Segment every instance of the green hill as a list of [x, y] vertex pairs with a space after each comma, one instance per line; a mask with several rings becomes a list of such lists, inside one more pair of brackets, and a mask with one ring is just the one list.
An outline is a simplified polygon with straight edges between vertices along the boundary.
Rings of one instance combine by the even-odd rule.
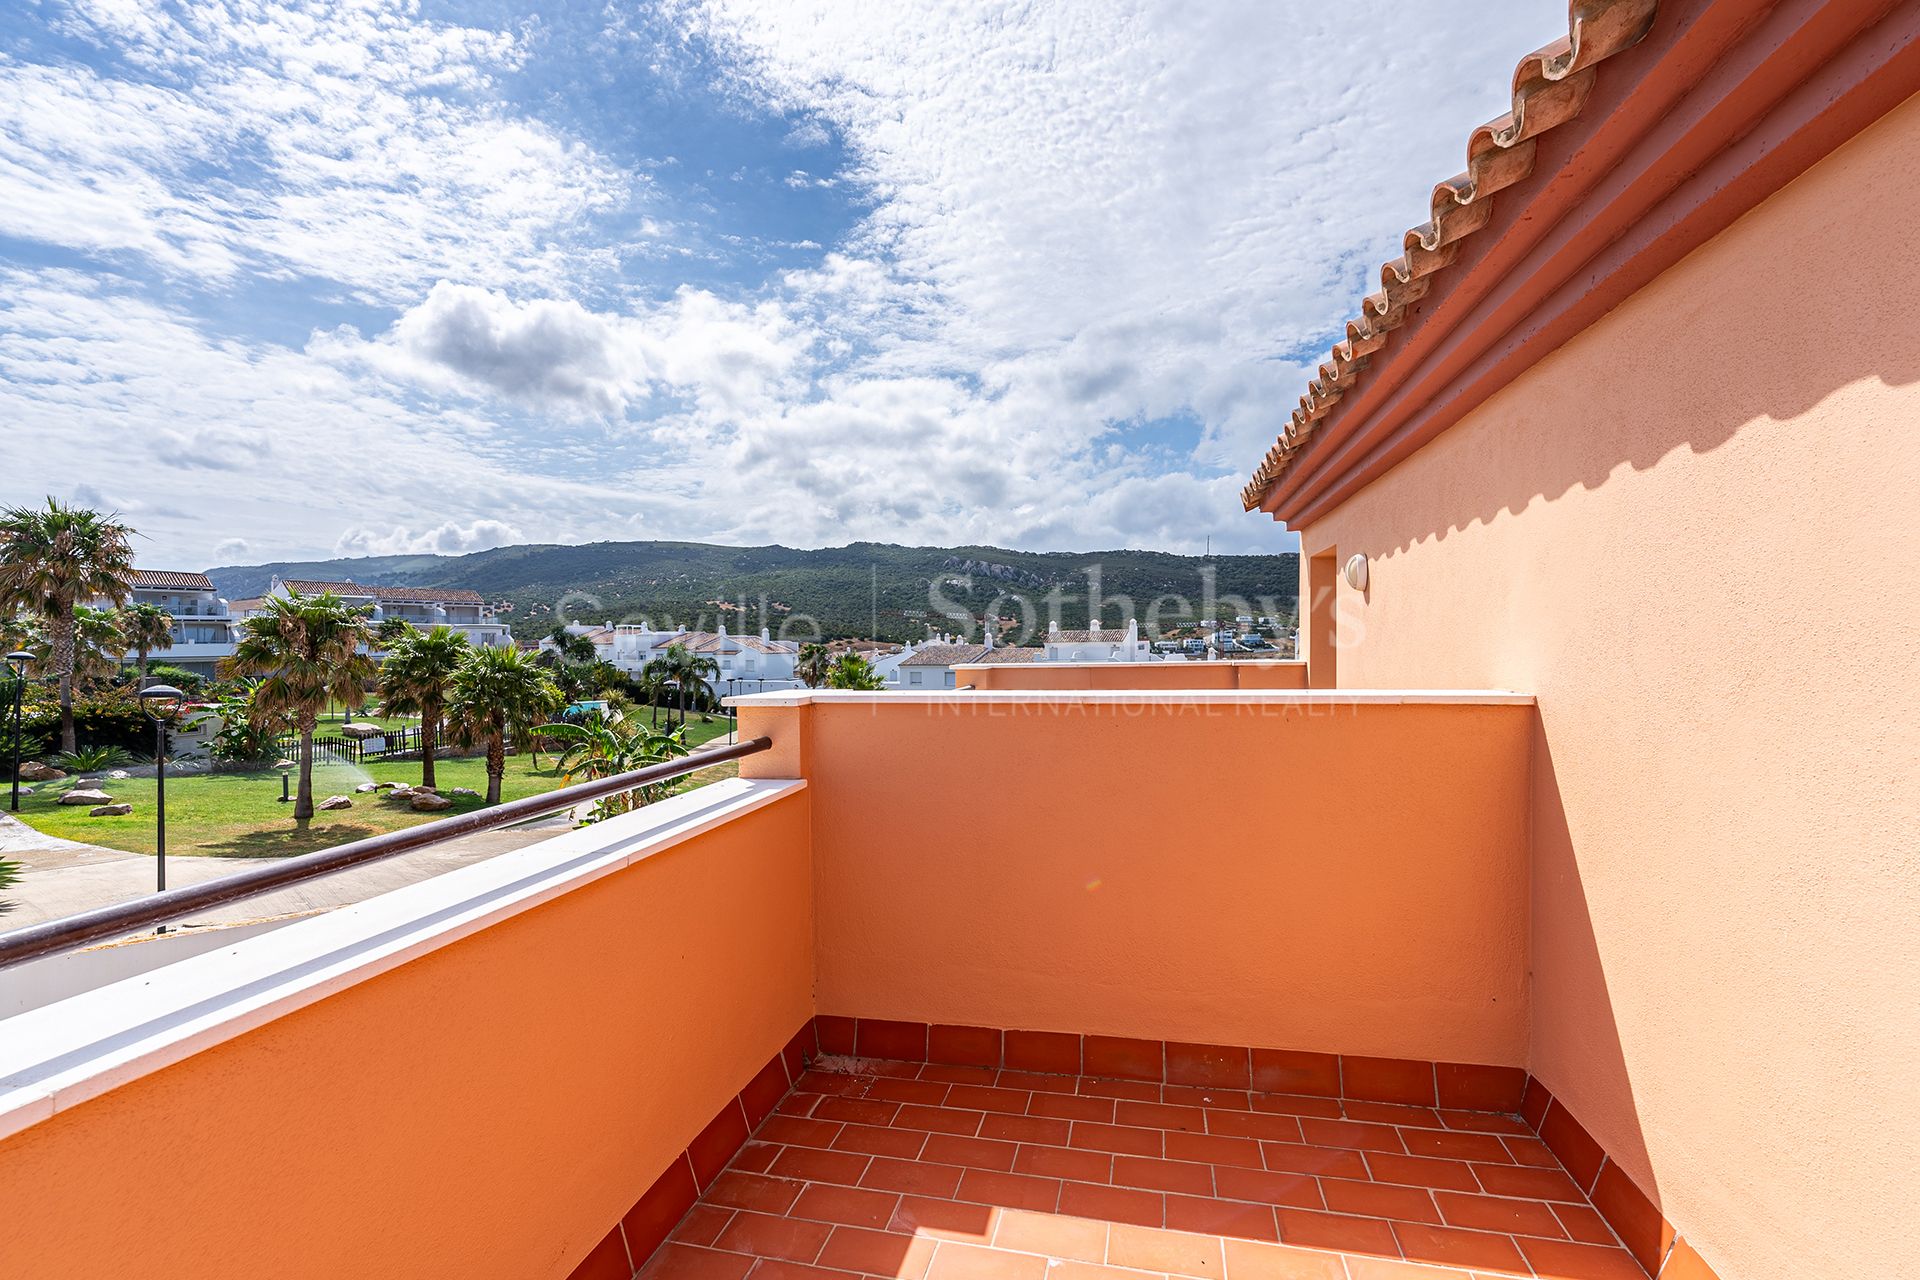
[[801, 639], [812, 633], [798, 620], [811, 617], [824, 637], [866, 636], [895, 641], [922, 638], [929, 627], [977, 635], [978, 620], [987, 612], [1022, 622], [1036, 636], [1056, 617], [1065, 628], [1085, 627], [1097, 591], [1101, 623], [1115, 627], [1135, 615], [1149, 634], [1160, 635], [1211, 617], [1294, 616], [1299, 566], [1295, 555], [1195, 557], [1143, 551], [1040, 553], [979, 546], [939, 548], [867, 543], [815, 550], [661, 542], [509, 546], [457, 557], [415, 555], [213, 568], [207, 573], [228, 599], [260, 594], [275, 576], [349, 579], [371, 585], [447, 586], [472, 589], [499, 604], [516, 634], [525, 639], [551, 628], [556, 610], [570, 622], [639, 620], [709, 629], [723, 620], [736, 632], [765, 626]]

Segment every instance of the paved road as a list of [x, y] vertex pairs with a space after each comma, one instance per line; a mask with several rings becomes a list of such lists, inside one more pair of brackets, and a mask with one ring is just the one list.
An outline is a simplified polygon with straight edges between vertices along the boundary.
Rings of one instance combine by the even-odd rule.
[[[135, 898], [154, 891], [155, 861], [151, 856], [59, 839], [42, 834], [0, 811], [0, 857], [20, 862], [25, 869], [19, 883], [4, 894], [16, 907], [0, 918], [0, 932]], [[552, 836], [572, 824], [564, 814], [516, 827], [477, 833], [229, 905], [190, 918], [185, 924], [239, 924], [314, 912], [358, 902], [461, 866], [482, 861]], [[179, 886], [217, 878], [272, 859], [219, 858], [177, 856], [168, 858], [168, 885]]]

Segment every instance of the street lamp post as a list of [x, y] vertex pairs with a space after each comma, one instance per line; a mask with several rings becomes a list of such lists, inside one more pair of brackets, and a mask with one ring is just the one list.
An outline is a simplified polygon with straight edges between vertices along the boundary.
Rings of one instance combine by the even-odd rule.
[[178, 688], [162, 684], [149, 687], [138, 692], [142, 709], [155, 727], [157, 866], [157, 891], [164, 891], [166, 887], [165, 862], [166, 852], [165, 802], [166, 735], [169, 722], [176, 716], [184, 702], [185, 696]]
[[12, 722], [13, 734], [11, 753], [12, 774], [10, 811], [17, 813], [20, 808], [20, 784], [21, 746], [24, 733], [23, 710], [23, 692], [26, 681], [26, 665], [34, 658], [31, 653], [21, 650], [7, 654], [5, 661], [12, 676], [13, 690]]

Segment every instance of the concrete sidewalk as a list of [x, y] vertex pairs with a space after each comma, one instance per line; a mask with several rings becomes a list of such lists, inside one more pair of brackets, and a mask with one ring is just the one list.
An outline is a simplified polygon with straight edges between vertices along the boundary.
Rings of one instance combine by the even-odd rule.
[[[0, 917], [1, 932], [154, 893], [156, 869], [154, 857], [45, 836], [8, 814], [0, 813], [0, 857], [20, 862], [25, 869], [19, 883], [3, 893], [15, 908]], [[517, 826], [460, 837], [429, 848], [403, 854], [215, 909], [182, 922], [186, 926], [231, 925], [313, 913], [365, 900], [397, 888], [537, 842], [572, 827], [574, 819], [563, 813]], [[220, 878], [275, 859], [174, 856], [167, 861], [169, 888]]]

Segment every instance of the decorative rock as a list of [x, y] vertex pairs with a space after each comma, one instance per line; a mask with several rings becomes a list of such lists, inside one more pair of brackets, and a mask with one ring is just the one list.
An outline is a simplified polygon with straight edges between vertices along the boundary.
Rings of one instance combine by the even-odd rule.
[[414, 792], [413, 788], [403, 785], [397, 785], [385, 794], [384, 798], [391, 801], [403, 801], [409, 799]]
[[124, 780], [128, 779], [132, 776], [128, 771], [117, 769], [109, 771], [105, 776], [108, 780]]
[[453, 801], [428, 791], [416, 791], [409, 800], [413, 810], [427, 812], [438, 811], [451, 807]]
[[352, 800], [347, 795], [333, 795], [322, 801], [315, 807], [319, 810], [326, 811], [347, 809], [353, 806]]
[[28, 781], [56, 781], [63, 780], [68, 776], [65, 772], [53, 766], [40, 762], [26, 762], [19, 767], [19, 778]]
[[23, 786], [19, 787], [19, 794], [24, 797], [35, 794], [35, 788], [31, 786]]
[[480, 793], [474, 789], [463, 787], [456, 787], [449, 790], [448, 794], [452, 796], [457, 796], [478, 797]]
[[356, 785], [354, 789], [355, 793], [363, 794], [376, 792], [379, 788], [379, 784], [371, 782], [367, 782]]
[[374, 784], [375, 790], [391, 790], [399, 787], [402, 785], [395, 782], [389, 781], [382, 781]]
[[61, 805], [110, 805], [114, 803], [114, 798], [106, 792], [89, 788], [78, 788], [67, 791], [57, 802]]
[[97, 806], [89, 810], [89, 816], [93, 817], [112, 816], [122, 816], [132, 813], [132, 807], [130, 803], [122, 802]]

